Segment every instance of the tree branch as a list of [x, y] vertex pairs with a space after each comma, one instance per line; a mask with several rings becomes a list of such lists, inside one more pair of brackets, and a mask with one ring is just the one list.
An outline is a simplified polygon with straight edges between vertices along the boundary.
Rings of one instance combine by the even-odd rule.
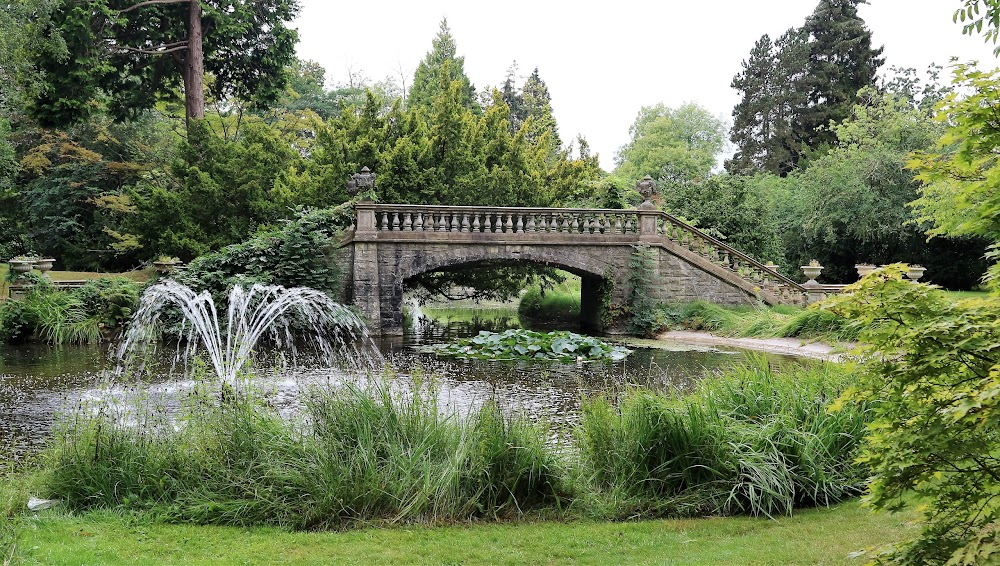
[[124, 9], [117, 11], [120, 13], [126, 13], [133, 10], [151, 5], [164, 4], [179, 4], [190, 3], [191, 0], [147, 0]]
[[151, 49], [145, 49], [119, 45], [114, 47], [123, 53], [126, 52], [131, 52], [157, 55], [170, 53], [184, 50], [188, 48], [186, 41], [181, 44], [162, 45]]

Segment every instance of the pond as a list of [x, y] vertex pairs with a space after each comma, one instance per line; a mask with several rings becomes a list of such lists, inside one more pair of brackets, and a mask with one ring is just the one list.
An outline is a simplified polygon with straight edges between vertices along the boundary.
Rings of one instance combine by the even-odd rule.
[[[493, 397], [509, 410], [522, 411], [535, 419], [546, 419], [556, 429], [575, 423], [581, 398], [629, 386], [687, 389], [706, 372], [730, 366], [744, 359], [748, 352], [732, 349], [699, 347], [640, 340], [624, 340], [634, 351], [622, 364], [546, 363], [445, 360], [415, 350], [419, 346], [476, 334], [480, 329], [497, 330], [519, 326], [515, 311], [497, 309], [490, 311], [428, 311], [406, 335], [376, 340], [385, 358], [386, 371], [365, 372], [300, 365], [296, 368], [262, 367], [256, 382], [280, 410], [294, 413], [302, 388], [320, 384], [362, 384], [383, 380], [393, 389], [408, 390], [414, 381], [433, 381], [439, 389], [440, 399], [462, 412]], [[148, 383], [114, 383], [109, 379], [113, 363], [105, 347], [52, 347], [34, 344], [18, 346], [0, 346], [0, 453], [31, 454], [42, 446], [59, 414], [73, 409], [82, 401], [138, 392], [158, 399], [167, 409], [178, 406], [180, 397], [196, 385], [179, 369], [157, 375]], [[768, 355], [775, 363], [790, 359]]]

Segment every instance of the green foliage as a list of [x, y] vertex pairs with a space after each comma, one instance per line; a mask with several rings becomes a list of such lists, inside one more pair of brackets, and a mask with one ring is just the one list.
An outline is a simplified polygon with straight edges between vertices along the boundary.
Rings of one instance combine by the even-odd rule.
[[631, 141], [619, 150], [616, 160], [615, 176], [633, 183], [647, 175], [656, 178], [666, 176], [684, 179], [693, 179], [707, 176], [715, 164], [716, 157], [724, 150], [724, 123], [704, 108], [690, 102], [674, 109], [661, 104], [642, 108], [630, 129]]
[[121, 328], [128, 322], [139, 304], [142, 286], [134, 281], [123, 277], [112, 277], [91, 280], [78, 289], [73, 290], [72, 294], [81, 302], [88, 316], [97, 319], [100, 326], [106, 329]]
[[755, 188], [753, 181], [746, 177], [727, 175], [715, 175], [706, 179], [692, 182], [682, 180], [660, 179], [663, 207], [675, 215], [688, 219], [700, 226], [713, 230], [729, 245], [753, 257], [783, 263], [784, 257], [780, 236], [775, 226], [774, 214], [765, 198]]
[[881, 57], [882, 48], [872, 48], [871, 33], [858, 13], [858, 6], [866, 0], [820, 0], [801, 28], [792, 28], [773, 44], [768, 36], [763, 36], [755, 45], [741, 73], [734, 77], [732, 86], [743, 93], [743, 98], [733, 111], [734, 122], [731, 139], [737, 146], [737, 153], [726, 165], [729, 172], [743, 174], [766, 172], [783, 176], [826, 151], [835, 141], [835, 135], [828, 125], [841, 122], [849, 116], [862, 88], [875, 86], [877, 71], [884, 61]]
[[951, 563], [958, 564], [983, 564], [997, 561], [997, 523], [1000, 511], [995, 502], [1000, 483], [997, 478], [1000, 383], [1000, 304], [996, 297], [955, 301], [940, 290], [904, 280], [905, 265], [891, 265], [868, 276], [831, 300], [826, 308], [857, 323], [861, 328], [863, 371], [856, 386], [844, 394], [842, 410], [853, 410], [860, 406], [872, 406], [874, 418], [860, 462], [873, 470], [868, 499], [876, 509], [899, 510], [916, 500], [924, 511], [924, 523], [919, 537], [891, 552], [892, 559], [903, 564]]
[[334, 260], [335, 245], [342, 230], [352, 222], [353, 210], [350, 203], [333, 208], [320, 210], [300, 210], [294, 220], [286, 221], [277, 229], [265, 230], [244, 242], [227, 246], [216, 252], [200, 256], [175, 275], [177, 280], [195, 289], [208, 290], [219, 300], [224, 299], [232, 285], [259, 283], [282, 285], [286, 287], [309, 287], [337, 296], [342, 284], [340, 271]]
[[464, 359], [499, 360], [537, 360], [567, 362], [610, 361], [620, 361], [633, 351], [622, 346], [611, 345], [597, 338], [564, 331], [557, 331], [544, 333], [521, 329], [510, 329], [500, 333], [481, 331], [477, 336], [448, 343], [427, 346], [425, 350], [439, 356]]
[[[917, 179], [923, 183], [919, 191], [921, 197], [912, 203], [920, 221], [930, 223], [932, 227], [928, 233], [932, 236], [983, 237], [991, 243], [990, 258], [997, 259], [1000, 230], [996, 212], [1000, 202], [995, 189], [1000, 168], [995, 149], [1000, 143], [1000, 122], [993, 110], [1000, 102], [1000, 70], [984, 72], [974, 66], [958, 65], [955, 70], [955, 85], [957, 92], [948, 96], [938, 109], [938, 119], [948, 125], [934, 148], [915, 153], [908, 165], [917, 172]], [[1000, 264], [994, 263], [989, 272], [990, 279], [995, 279], [1000, 272]], [[961, 97], [958, 92], [967, 93]]]
[[[303, 421], [285, 421], [260, 393], [242, 392], [220, 403], [207, 388], [201, 387], [186, 400], [179, 426], [141, 401], [125, 409], [75, 413], [46, 457], [45, 494], [60, 498], [72, 509], [112, 508], [127, 511], [146, 510], [166, 520], [229, 525], [277, 525], [298, 528], [340, 528], [354, 524], [436, 522], [516, 516], [554, 503], [566, 495], [560, 461], [545, 444], [545, 430], [521, 417], [504, 415], [492, 401], [461, 420], [442, 412], [436, 393], [422, 393], [403, 399], [391, 395], [386, 385], [368, 391], [315, 389], [308, 393]], [[127, 424], [126, 415], [144, 426]]]
[[123, 327], [138, 305], [141, 286], [134, 281], [118, 277], [90, 281], [81, 288], [68, 291], [59, 290], [48, 281], [34, 274], [21, 279], [32, 286], [23, 300], [10, 300], [0, 303], [0, 342], [14, 343], [21, 342], [34, 338], [54, 345], [99, 343], [110, 335], [111, 331]]
[[[455, 88], [458, 101], [461, 107], [472, 110], [476, 108], [475, 88], [464, 71], [464, 57], [457, 56], [456, 44], [447, 23], [447, 19], [443, 18], [440, 23], [438, 32], [432, 43], [432, 48], [418, 65], [407, 98], [408, 108], [424, 107], [429, 109], [440, 92]], [[448, 86], [457, 82], [457, 86]]]
[[[953, 19], [956, 23], [961, 22], [963, 27], [963, 35], [970, 35], [983, 33], [983, 26], [987, 27], [984, 37], [984, 42], [996, 44], [1000, 34], [1000, 3], [996, 0], [964, 0], [964, 8], [956, 9]], [[994, 49], [994, 55], [1000, 56], [1000, 45]], [[985, 13], [981, 12], [981, 6]]]
[[658, 301], [652, 296], [652, 291], [655, 280], [655, 254], [647, 245], [635, 246], [630, 258], [629, 263], [628, 317], [627, 328], [630, 333], [640, 336], [651, 337], [665, 325]]
[[[62, 37], [68, 53], [43, 51], [35, 54], [33, 63], [44, 72], [44, 87], [35, 98], [32, 111], [44, 125], [65, 125], [87, 118], [98, 108], [106, 106], [111, 115], [120, 120], [134, 118], [164, 99], [174, 98], [182, 84], [186, 85], [187, 50], [177, 50], [178, 42], [187, 43], [191, 35], [188, 3], [148, 3], [137, 9], [125, 9], [138, 4], [129, 0], [61, 0], [52, 14], [51, 30]], [[202, 41], [204, 72], [213, 79], [206, 82], [211, 95], [218, 100], [234, 99], [266, 104], [275, 101], [284, 88], [286, 67], [293, 59], [297, 31], [286, 27], [299, 11], [296, 0], [271, 0], [264, 2], [202, 0]], [[174, 52], [144, 53], [139, 50], [156, 51], [166, 48]]]
[[518, 315], [523, 319], [527, 319], [550, 322], [575, 320], [579, 318], [581, 304], [581, 282], [579, 278], [573, 277], [555, 285], [548, 287], [540, 285], [531, 286], [521, 295], [518, 305]]
[[748, 182], [752, 191], [764, 194], [782, 238], [789, 276], [801, 277], [797, 267], [815, 258], [826, 267], [823, 276], [830, 282], [851, 282], [857, 277], [854, 265], [861, 263], [884, 264], [899, 260], [924, 265], [931, 280], [950, 288], [967, 289], [976, 285], [986, 267], [981, 257], [986, 245], [984, 241], [969, 237], [926, 241], [927, 224], [907, 205], [918, 196], [918, 183], [913, 173], [905, 168], [912, 152], [930, 148], [941, 132], [941, 127], [914, 103], [891, 94], [882, 94], [872, 89], [863, 89], [850, 118], [832, 127], [838, 142], [828, 153], [813, 160], [806, 169], [794, 172], [784, 181], [771, 176], [759, 176]]
[[701, 383], [693, 395], [683, 398], [636, 389], [617, 402], [604, 398], [587, 401], [576, 436], [581, 452], [581, 480], [587, 486], [583, 492], [596, 499], [590, 504], [612, 516], [631, 517], [670, 515], [695, 516], [712, 513], [766, 515], [790, 514], [795, 507], [833, 504], [862, 492], [867, 470], [854, 464], [871, 410], [863, 404], [832, 414], [826, 407], [852, 380], [843, 368], [828, 364], [777, 371], [763, 357]]

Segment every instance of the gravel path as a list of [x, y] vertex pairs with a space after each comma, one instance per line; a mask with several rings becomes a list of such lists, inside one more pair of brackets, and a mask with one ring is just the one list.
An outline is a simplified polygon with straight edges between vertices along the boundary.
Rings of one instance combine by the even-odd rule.
[[714, 335], [706, 332], [694, 331], [668, 331], [657, 335], [658, 340], [669, 341], [688, 344], [700, 344], [720, 346], [731, 346], [748, 349], [788, 355], [833, 361], [839, 361], [844, 353], [852, 349], [854, 345], [850, 343], [834, 346], [818, 342], [807, 342], [794, 338], [733, 338]]

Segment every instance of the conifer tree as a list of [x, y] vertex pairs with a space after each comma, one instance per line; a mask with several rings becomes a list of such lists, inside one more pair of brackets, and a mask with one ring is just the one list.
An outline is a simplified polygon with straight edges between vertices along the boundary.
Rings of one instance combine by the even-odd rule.
[[[464, 108], [478, 110], [475, 88], [464, 71], [464, 57], [457, 56], [457, 47], [445, 17], [440, 23], [439, 30], [432, 44], [432, 48], [418, 66], [415, 72], [414, 79], [407, 98], [407, 104], [409, 108], [425, 107], [430, 108], [435, 97], [442, 90], [448, 88], [453, 81], [460, 81], [460, 102]], [[447, 82], [442, 82], [440, 71], [447, 64]]]
[[558, 132], [556, 121], [552, 114], [551, 99], [546, 83], [540, 78], [537, 66], [532, 73], [526, 80], [522, 90], [523, 110], [523, 121], [531, 120], [527, 134], [529, 141], [537, 141], [546, 132], [550, 132], [550, 142], [553, 153], [559, 149], [562, 144]]
[[828, 127], [831, 122], [838, 123], [849, 117], [861, 88], [875, 85], [877, 71], [884, 62], [882, 48], [872, 49], [871, 33], [858, 13], [857, 7], [867, 0], [820, 0], [812, 15], [807, 18], [803, 29], [809, 34], [809, 59], [801, 84], [807, 97], [807, 104], [796, 116], [793, 124], [795, 137], [805, 148], [816, 149], [824, 145], [831, 146], [836, 143], [836, 134]]
[[742, 62], [743, 70], [732, 79], [731, 87], [742, 93], [742, 98], [732, 112], [733, 122], [730, 139], [738, 149], [732, 158], [726, 162], [727, 171], [737, 174], [747, 174], [768, 170], [769, 146], [774, 134], [775, 127], [777, 98], [779, 83], [776, 73], [777, 57], [770, 38], [766, 33], [756, 43], [751, 51], [749, 58]]

